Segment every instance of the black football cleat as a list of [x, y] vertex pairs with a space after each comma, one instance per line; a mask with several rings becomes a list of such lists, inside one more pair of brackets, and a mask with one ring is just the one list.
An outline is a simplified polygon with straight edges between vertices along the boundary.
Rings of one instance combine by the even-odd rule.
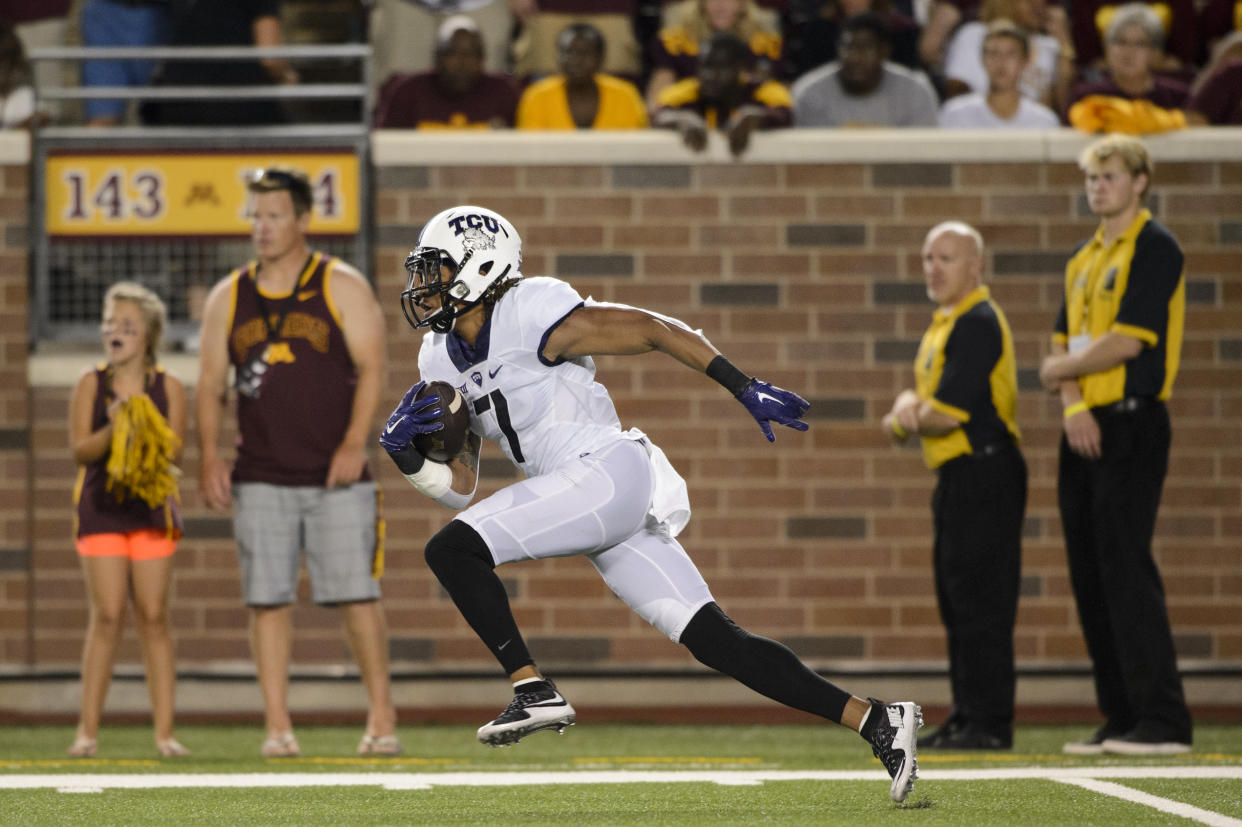
[[543, 730], [554, 729], [559, 733], [575, 723], [575, 711], [556, 689], [551, 680], [545, 680], [537, 684], [527, 684], [515, 690], [514, 698], [499, 716], [478, 730], [477, 737], [481, 743], [495, 747], [511, 745], [530, 734]]
[[902, 803], [912, 790], [917, 775], [917, 731], [923, 724], [920, 706], [912, 702], [886, 703], [870, 699], [872, 705], [871, 716], [877, 716], [874, 727], [868, 727], [871, 734], [864, 736], [871, 745], [875, 756], [882, 762], [892, 779], [890, 794], [893, 802]]

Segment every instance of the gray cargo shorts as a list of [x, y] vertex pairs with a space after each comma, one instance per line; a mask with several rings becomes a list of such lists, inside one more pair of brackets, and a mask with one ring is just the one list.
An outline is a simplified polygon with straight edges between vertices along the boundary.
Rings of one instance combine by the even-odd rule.
[[235, 484], [233, 521], [240, 562], [244, 602], [249, 606], [276, 606], [290, 604], [296, 601], [298, 577], [303, 551], [312, 588], [312, 602], [323, 605], [374, 600], [380, 597], [379, 583], [373, 572], [377, 547], [377, 484], [372, 481], [331, 489], [319, 486], [287, 486], [252, 482]]

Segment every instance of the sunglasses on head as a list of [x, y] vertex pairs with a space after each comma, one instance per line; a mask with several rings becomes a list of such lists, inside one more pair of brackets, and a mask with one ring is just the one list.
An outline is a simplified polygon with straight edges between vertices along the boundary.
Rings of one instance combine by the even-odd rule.
[[293, 174], [279, 169], [258, 169], [251, 172], [249, 176], [249, 183], [253, 184], [268, 183], [273, 183], [283, 187], [292, 187], [303, 183], [301, 178]]

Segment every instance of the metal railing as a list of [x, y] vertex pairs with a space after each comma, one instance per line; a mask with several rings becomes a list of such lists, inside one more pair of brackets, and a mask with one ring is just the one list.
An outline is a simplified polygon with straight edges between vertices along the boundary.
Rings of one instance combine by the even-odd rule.
[[[327, 44], [323, 45], [113, 48], [67, 47], [31, 49], [29, 59], [79, 65], [87, 60], [226, 61], [287, 60], [310, 76], [315, 68], [347, 76], [347, 82], [311, 82], [300, 84], [87, 87], [69, 83], [35, 88], [39, 100], [64, 104], [92, 100], [209, 102], [271, 100], [297, 110], [290, 123], [238, 126], [133, 125], [97, 127], [56, 123], [33, 132], [31, 175], [32, 199], [31, 234], [32, 262], [31, 343], [96, 342], [103, 292], [114, 282], [125, 279], [140, 280], [161, 295], [170, 309], [168, 340], [175, 347], [195, 348], [201, 297], [213, 282], [252, 256], [245, 230], [234, 234], [156, 233], [107, 231], [92, 235], [90, 229], [70, 235], [49, 233], [49, 187], [65, 188], [66, 182], [48, 180], [49, 159], [97, 158], [110, 154], [129, 159], [150, 157], [157, 166], [160, 158], [202, 152], [212, 156], [336, 152], [358, 159], [357, 192], [344, 193], [359, 209], [358, 232], [311, 238], [314, 247], [340, 256], [369, 272], [371, 191], [369, 165], [371, 47], [365, 44]], [[337, 102], [331, 113], [348, 118], [317, 119], [324, 108], [313, 103]], [[84, 203], [110, 196], [91, 182]], [[122, 192], [133, 183], [123, 173], [114, 189]]]
[[[343, 61], [357, 64], [359, 78], [357, 83], [270, 84], [242, 86], [230, 85], [178, 86], [61, 86], [36, 88], [36, 97], [49, 101], [78, 101], [95, 99], [216, 101], [265, 99], [278, 100], [351, 100], [360, 102], [357, 129], [369, 130], [373, 102], [371, 98], [371, 47], [366, 44], [325, 44], [266, 47], [226, 46], [178, 47], [53, 47], [32, 49], [28, 56], [32, 62], [51, 61], [78, 64], [91, 60], [146, 60], [160, 62], [199, 62], [203, 61], [246, 62], [267, 59], [280, 59], [303, 63]], [[295, 124], [259, 128], [300, 131]], [[228, 131], [229, 126], [206, 128]], [[162, 129], [176, 127], [149, 126]]]

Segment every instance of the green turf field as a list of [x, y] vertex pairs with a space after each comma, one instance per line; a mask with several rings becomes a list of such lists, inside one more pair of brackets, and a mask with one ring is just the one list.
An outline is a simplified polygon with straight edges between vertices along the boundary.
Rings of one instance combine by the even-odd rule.
[[303, 759], [263, 760], [257, 754], [261, 733], [257, 727], [182, 727], [177, 735], [194, 753], [190, 759], [157, 759], [146, 727], [106, 727], [101, 735], [99, 756], [87, 761], [63, 757], [73, 733], [69, 727], [0, 727], [0, 824], [699, 824], [751, 824], [1086, 825], [1203, 824], [1242, 825], [1242, 726], [1199, 726], [1194, 754], [1164, 759], [1062, 756], [1060, 744], [1088, 734], [1090, 727], [1029, 727], [1020, 729], [1013, 752], [996, 754], [922, 753], [919, 783], [904, 806], [889, 802], [887, 776], [861, 740], [843, 729], [825, 726], [697, 726], [582, 724], [560, 736], [542, 732], [507, 750], [479, 746], [469, 726], [408, 726], [400, 731], [408, 754], [398, 758], [359, 758], [352, 755], [360, 731], [332, 726], [299, 730]]

